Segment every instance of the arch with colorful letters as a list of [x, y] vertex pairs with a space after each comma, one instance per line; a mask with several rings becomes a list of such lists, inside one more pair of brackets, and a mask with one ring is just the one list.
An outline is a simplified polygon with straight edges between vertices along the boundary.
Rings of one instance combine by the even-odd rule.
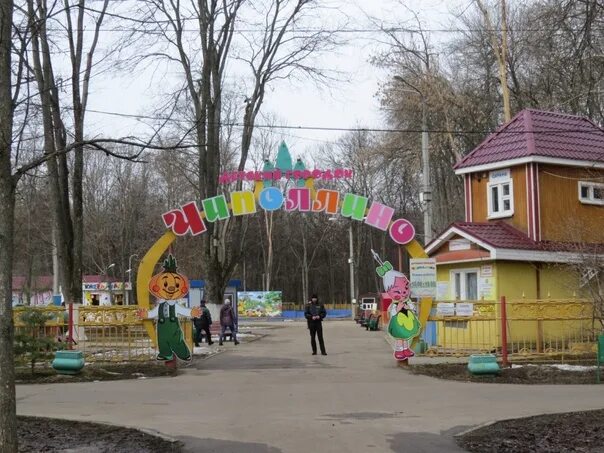
[[[320, 214], [339, 215], [362, 223], [388, 233], [394, 242], [405, 247], [411, 258], [428, 258], [421, 244], [415, 238], [415, 227], [407, 220], [402, 218], [394, 219], [395, 209], [363, 196], [351, 193], [341, 193], [335, 190], [314, 188], [314, 178], [307, 179], [301, 184], [284, 192], [261, 180], [256, 180], [254, 190], [230, 191], [229, 201], [225, 195], [219, 195], [202, 200], [200, 207], [195, 200], [164, 213], [162, 218], [167, 230], [154, 244], [139, 263], [137, 278], [137, 302], [140, 308], [149, 310], [150, 302], [148, 283], [152, 277], [156, 265], [177, 237], [187, 235], [200, 235], [207, 231], [207, 224], [227, 219], [232, 216], [252, 215], [260, 209], [271, 212], [282, 209], [288, 212], [310, 212]], [[431, 306], [431, 298], [420, 300], [420, 324], [425, 327]], [[155, 331], [150, 321], [145, 321], [145, 326], [151, 338], [155, 338]]]

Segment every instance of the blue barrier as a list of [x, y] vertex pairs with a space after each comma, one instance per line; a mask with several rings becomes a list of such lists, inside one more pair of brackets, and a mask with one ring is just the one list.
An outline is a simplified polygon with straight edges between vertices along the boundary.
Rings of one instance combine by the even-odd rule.
[[[346, 318], [351, 317], [350, 310], [342, 309], [327, 309], [327, 318]], [[287, 319], [291, 319], [304, 318], [304, 311], [300, 310], [288, 310], [282, 312], [282, 317]]]

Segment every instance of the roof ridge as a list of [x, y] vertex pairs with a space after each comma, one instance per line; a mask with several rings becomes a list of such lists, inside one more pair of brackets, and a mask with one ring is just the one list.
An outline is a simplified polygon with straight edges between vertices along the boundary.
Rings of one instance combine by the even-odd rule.
[[544, 110], [530, 107], [522, 110], [523, 111], [530, 111], [535, 113], [544, 114], [548, 114], [567, 117], [570, 117], [578, 119], [585, 120], [585, 119], [589, 120], [588, 118], [582, 115], [573, 113], [568, 113], [560, 111], [550, 110]]

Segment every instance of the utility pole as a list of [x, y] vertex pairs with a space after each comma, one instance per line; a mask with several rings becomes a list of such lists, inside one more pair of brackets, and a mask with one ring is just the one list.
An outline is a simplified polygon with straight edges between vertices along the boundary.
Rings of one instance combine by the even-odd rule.
[[351, 317], [354, 321], [355, 315], [354, 305], [355, 297], [355, 293], [354, 270], [354, 257], [353, 236], [353, 232], [352, 223], [350, 223], [349, 230], [349, 261], [348, 259], [350, 271], [350, 285], [351, 313]]
[[421, 199], [424, 205], [424, 245], [428, 244], [432, 238], [432, 193], [430, 181], [429, 145], [427, 113], [425, 98], [420, 92], [422, 105], [422, 137], [421, 141], [422, 151], [422, 160], [423, 168], [422, 172], [423, 180]]
[[129, 287], [128, 292], [124, 291], [127, 295], [126, 299], [127, 301], [126, 305], [130, 305], [130, 301], [132, 294], [133, 296], [132, 283], [132, 277], [133, 271], [132, 264], [132, 260], [134, 257], [138, 258], [138, 254], [134, 254], [130, 255], [128, 262], [128, 281]]
[[422, 185], [420, 193], [420, 201], [423, 205], [424, 217], [424, 245], [429, 243], [432, 238], [432, 191], [430, 181], [429, 145], [428, 124], [428, 114], [426, 104], [426, 98], [423, 92], [415, 86], [407, 81], [402, 76], [394, 75], [393, 79], [410, 87], [411, 90], [404, 89], [400, 91], [412, 92], [417, 94], [421, 97], [422, 117], [421, 153], [422, 159]]

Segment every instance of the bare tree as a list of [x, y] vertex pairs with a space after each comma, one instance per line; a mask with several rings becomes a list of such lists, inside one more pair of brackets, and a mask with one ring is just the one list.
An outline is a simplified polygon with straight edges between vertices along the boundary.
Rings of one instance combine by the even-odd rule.
[[[325, 75], [319, 69], [307, 63], [308, 59], [320, 51], [329, 48], [333, 42], [333, 34], [320, 28], [316, 31], [303, 29], [298, 26], [319, 8], [313, 0], [280, 0], [256, 2], [245, 11], [246, 2], [242, 0], [202, 1], [148, 0], [140, 3], [146, 22], [155, 24], [155, 33], [161, 35], [161, 42], [157, 42], [152, 54], [180, 64], [185, 81], [185, 89], [194, 117], [194, 125], [198, 149], [199, 195], [202, 200], [219, 194], [218, 177], [222, 165], [223, 105], [226, 90], [225, 79], [234, 59], [243, 62], [248, 72], [250, 85], [243, 96], [245, 102], [239, 148], [240, 157], [237, 168], [240, 172], [246, 166], [256, 119], [264, 102], [267, 88], [273, 81], [305, 75], [321, 80]], [[208, 296], [211, 300], [220, 301], [229, 278], [240, 260], [247, 221], [240, 216], [217, 223], [211, 223], [202, 238], [202, 253]], [[184, 32], [196, 26], [197, 41], [191, 41]], [[258, 27], [258, 33], [238, 33], [238, 27]], [[237, 49], [232, 48], [237, 40]]]
[[10, 452], [17, 451], [16, 409], [14, 369], [12, 365], [14, 359], [13, 350], [14, 327], [13, 323], [12, 302], [13, 237], [14, 219], [15, 193], [16, 181], [12, 173], [11, 160], [13, 117], [13, 105], [11, 53], [13, 6], [12, 0], [0, 0], [0, 7], [0, 251], [0, 321], [0, 363], [4, 364], [0, 368], [0, 450]]
[[[37, 83], [43, 122], [45, 153], [57, 155], [47, 161], [48, 166], [55, 224], [57, 249], [60, 266], [60, 277], [67, 301], [77, 303], [81, 302], [83, 222], [82, 178], [84, 165], [84, 126], [94, 54], [97, 47], [100, 30], [109, 2], [104, 0], [100, 10], [94, 19], [94, 32], [86, 54], [84, 48], [84, 23], [86, 17], [95, 14], [88, 10], [85, 0], [79, 0], [75, 6], [68, 0], [63, 1], [64, 22], [71, 66], [71, 109], [73, 113], [73, 133], [66, 127], [59, 95], [62, 89], [61, 78], [56, 72], [52, 56], [52, 43], [61, 38], [49, 35], [49, 25], [59, 13], [53, 10], [58, 4], [49, 5], [45, 0], [27, 0], [28, 29], [31, 40], [32, 69]], [[74, 161], [71, 169], [65, 152], [70, 134], [73, 138]]]
[[507, 74], [508, 50], [507, 13], [506, 3], [505, 0], [500, 0], [501, 16], [500, 14], [501, 26], [501, 40], [498, 36], [498, 30], [496, 30], [490, 13], [485, 4], [482, 0], [475, 0], [478, 7], [484, 18], [486, 29], [490, 39], [492, 49], [496, 57], [498, 63], [500, 84], [502, 92], [504, 119], [507, 123], [511, 118], [511, 114], [510, 99]]

